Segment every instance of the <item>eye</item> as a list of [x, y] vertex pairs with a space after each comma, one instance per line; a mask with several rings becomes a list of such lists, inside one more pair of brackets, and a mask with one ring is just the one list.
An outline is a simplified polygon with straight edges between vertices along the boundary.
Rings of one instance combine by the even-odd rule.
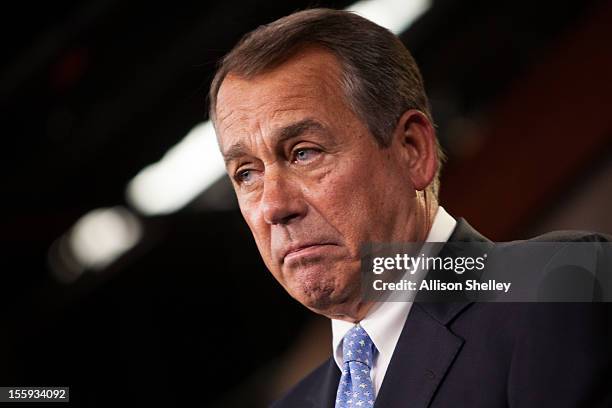
[[252, 170], [247, 169], [239, 171], [238, 171], [235, 176], [236, 181], [239, 183], [248, 183], [253, 180], [252, 179], [253, 177]]
[[295, 162], [305, 162], [314, 159], [320, 152], [319, 150], [312, 148], [299, 148], [294, 150], [293, 155], [292, 161]]

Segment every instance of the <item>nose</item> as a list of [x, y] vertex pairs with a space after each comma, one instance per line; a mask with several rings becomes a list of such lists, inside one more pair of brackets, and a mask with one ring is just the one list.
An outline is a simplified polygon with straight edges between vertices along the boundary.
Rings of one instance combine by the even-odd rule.
[[263, 215], [265, 222], [271, 225], [279, 225], [287, 224], [300, 219], [306, 214], [307, 208], [301, 189], [297, 182], [275, 172], [270, 171], [267, 175], [264, 175], [264, 182], [263, 193], [261, 199], [261, 206]]

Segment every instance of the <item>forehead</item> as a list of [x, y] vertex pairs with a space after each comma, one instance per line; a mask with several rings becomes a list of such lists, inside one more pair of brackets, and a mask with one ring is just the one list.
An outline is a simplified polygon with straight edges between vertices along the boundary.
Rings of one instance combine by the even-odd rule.
[[300, 51], [278, 67], [248, 79], [233, 73], [228, 74], [219, 89], [216, 108], [217, 112], [217, 127], [221, 134], [228, 130], [244, 130], [267, 126], [297, 116], [330, 115], [330, 110], [335, 112], [346, 109], [347, 105], [340, 85], [341, 67], [336, 57], [328, 51], [318, 48], [310, 47]]

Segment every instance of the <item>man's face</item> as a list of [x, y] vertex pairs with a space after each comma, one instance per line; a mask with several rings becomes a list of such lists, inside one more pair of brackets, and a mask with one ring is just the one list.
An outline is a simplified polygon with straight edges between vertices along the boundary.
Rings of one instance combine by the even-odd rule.
[[406, 173], [406, 155], [395, 142], [388, 148], [380, 148], [364, 123], [351, 110], [339, 85], [340, 67], [335, 57], [328, 52], [317, 48], [307, 48], [274, 70], [249, 79], [230, 74], [225, 79], [219, 91], [217, 102], [217, 128], [220, 147], [236, 192], [241, 211], [253, 234], [259, 250], [268, 268], [290, 295], [314, 311], [332, 317], [349, 314], [358, 306], [360, 298], [360, 245], [370, 242], [410, 241], [415, 239], [413, 214], [414, 190]]

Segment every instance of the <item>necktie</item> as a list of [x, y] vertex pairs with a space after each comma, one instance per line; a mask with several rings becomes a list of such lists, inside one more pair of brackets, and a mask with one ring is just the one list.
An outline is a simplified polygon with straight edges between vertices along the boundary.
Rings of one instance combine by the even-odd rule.
[[373, 407], [375, 398], [374, 388], [370, 374], [372, 364], [372, 360], [375, 348], [370, 338], [363, 328], [356, 324], [346, 335], [343, 340], [343, 367], [336, 399], [336, 408], [369, 408]]

